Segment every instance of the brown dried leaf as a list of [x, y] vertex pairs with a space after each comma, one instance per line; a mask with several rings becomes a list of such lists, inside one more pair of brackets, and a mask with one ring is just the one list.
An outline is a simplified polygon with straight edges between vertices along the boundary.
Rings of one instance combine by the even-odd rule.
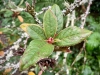
[[0, 51], [0, 56], [4, 56], [4, 51]]
[[8, 68], [4, 70], [6, 71], [3, 72], [3, 75], [7, 75], [10, 71], [11, 73], [12, 68]]
[[43, 71], [41, 71], [43, 70], [39, 71], [38, 75], [42, 75]]
[[3, 44], [3, 43], [0, 39], [0, 43]]
[[33, 72], [29, 72], [28, 75], [35, 75], [35, 73]]
[[0, 31], [0, 34], [2, 34], [4, 33]]
[[22, 16], [19, 15], [18, 18], [20, 22], [23, 22], [24, 21], [22, 17]]

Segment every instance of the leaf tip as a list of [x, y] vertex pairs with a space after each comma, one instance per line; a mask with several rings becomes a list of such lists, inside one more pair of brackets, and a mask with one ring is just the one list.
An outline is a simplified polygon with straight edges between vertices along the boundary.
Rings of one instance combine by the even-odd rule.
[[26, 23], [24, 23], [20, 25], [20, 28], [26, 32], [27, 28], [30, 24]]

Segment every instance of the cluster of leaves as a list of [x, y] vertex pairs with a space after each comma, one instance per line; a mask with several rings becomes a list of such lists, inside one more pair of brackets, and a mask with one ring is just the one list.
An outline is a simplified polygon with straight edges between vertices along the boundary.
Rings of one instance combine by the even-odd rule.
[[33, 24], [23, 24], [22, 23], [21, 28], [28, 33], [30, 37], [34, 39], [35, 40], [31, 41], [29, 45], [25, 51], [20, 61], [20, 67], [21, 65], [20, 69], [22, 70], [26, 69], [31, 66], [35, 64], [41, 59], [45, 58], [51, 55], [55, 47], [55, 46], [64, 47], [71, 46], [77, 44], [81, 42], [87, 37], [91, 34], [91, 31], [85, 29], [81, 29], [75, 26], [70, 26], [64, 29], [63, 28], [63, 15], [58, 5], [53, 5], [52, 8], [47, 10], [44, 15], [43, 20], [43, 27], [42, 29], [39, 25]]
[[[21, 66], [23, 70], [24, 69], [23, 67], [27, 68], [30, 67], [31, 62], [30, 63], [27, 61], [27, 58], [30, 61], [28, 58], [30, 58], [32, 60], [33, 63], [32, 65], [34, 65], [38, 60], [40, 60], [41, 58], [44, 58], [50, 56], [51, 54], [53, 55], [56, 54], [53, 51], [55, 48], [54, 48], [55, 46], [71, 46], [74, 45], [82, 41], [83, 39], [81, 41], [72, 41], [73, 40], [73, 35], [75, 35], [74, 37], [76, 37], [76, 35], [79, 37], [81, 37], [79, 36], [82, 33], [82, 36], [85, 33], [84, 30], [82, 32], [80, 28], [74, 26], [74, 27], [69, 27], [62, 30], [64, 27], [63, 24], [64, 21], [63, 18], [65, 18], [65, 17], [62, 17], [62, 14], [61, 13], [58, 13], [59, 8], [57, 8], [57, 10], [55, 11], [55, 9], [56, 7], [52, 7], [52, 9], [51, 10], [49, 10], [45, 13], [45, 16], [43, 17], [43, 13], [42, 16], [41, 15], [38, 16], [41, 20], [43, 20], [43, 24], [47, 22], [45, 22], [46, 20], [50, 20], [50, 19], [47, 19], [47, 17], [46, 14], [50, 13], [49, 14], [53, 14], [50, 17], [53, 17], [53, 20], [55, 23], [54, 24], [49, 24], [52, 25], [52, 26], [49, 27], [47, 27], [47, 25], [44, 25], [43, 27], [40, 27], [40, 26], [32, 23], [36, 23], [34, 22], [34, 18], [32, 17], [32, 15], [29, 14], [28, 12], [25, 12], [25, 11], [18, 11], [19, 13], [17, 16], [14, 17], [13, 15], [16, 13], [11, 10], [12, 9], [16, 10], [16, 6], [19, 6], [25, 8], [25, 1], [27, 1], [30, 4], [32, 3], [32, 0], [13, 0], [16, 5], [16, 6], [13, 8], [12, 0], [11, 2], [9, 2], [10, 0], [2, 0], [0, 1], [0, 22], [1, 22], [0, 26], [5, 27], [5, 26], [9, 26], [10, 25], [10, 27], [9, 28], [0, 28], [0, 33], [2, 30], [3, 34], [5, 34], [8, 39], [7, 39], [9, 42], [8, 42], [9, 45], [12, 45], [14, 41], [16, 41], [19, 38], [20, 35], [18, 34], [20, 31], [17, 30], [17, 27], [19, 27], [20, 24], [25, 25], [25, 24], [22, 24], [22, 22], [20, 22], [20, 20], [18, 19], [18, 16], [21, 16], [24, 20], [23, 21], [24, 23], [28, 23], [26, 24], [25, 29], [27, 33], [30, 35], [31, 38], [33, 39], [27, 48], [26, 51], [24, 54], [21, 61], [21, 65], [24, 64], [25, 65], [27, 63], [29, 63], [26, 66]], [[72, 54], [68, 54], [66, 59], [67, 59], [67, 62], [66, 65], [61, 64], [63, 63], [63, 59], [65, 58], [63, 57], [63, 53], [60, 55], [59, 59], [57, 61], [58, 63], [57, 66], [53, 69], [53, 71], [58, 72], [59, 70], [61, 70], [61, 67], [63, 67], [64, 66], [64, 69], [61, 72], [58, 73], [62, 75], [66, 75], [66, 68], [68, 68], [69, 69], [69, 73], [70, 75], [74, 75], [74, 74], [81, 74], [81, 75], [99, 75], [100, 73], [100, 44], [99, 44], [99, 41], [100, 41], [100, 24], [94, 20], [94, 17], [92, 17], [91, 16], [87, 18], [86, 26], [85, 27], [93, 31], [95, 31], [88, 39], [86, 44], [86, 53], [82, 52], [82, 54], [79, 55], [78, 54], [80, 50], [76, 46], [73, 46], [72, 51], [74, 52]], [[59, 5], [62, 10], [64, 6], [62, 5], [65, 0], [38, 0], [36, 1], [35, 9], [36, 11], [40, 11], [43, 7], [55, 4], [55, 3]], [[96, 10], [99, 11], [99, 9], [97, 7], [99, 7], [99, 3], [97, 2], [97, 4], [96, 4], [96, 1], [95, 4], [93, 3], [92, 8], [91, 8], [91, 13], [94, 13], [94, 11], [96, 12]], [[52, 73], [47, 70], [47, 71], [44, 72], [43, 75], [55, 75], [55, 73], [53, 72]], [[1, 43], [2, 40], [0, 40], [0, 50], [3, 50], [3, 48], [7, 47], [8, 45], [5, 45]], [[8, 61], [8, 62], [14, 61], [14, 59], [17, 59], [20, 58], [19, 55], [18, 58], [17, 58], [17, 56], [11, 58], [11, 61]], [[73, 62], [76, 56], [78, 55], [78, 57], [76, 58], [75, 63], [72, 67], [71, 65]], [[14, 21], [15, 22], [15, 27], [12, 28], [13, 25], [12, 22]], [[38, 73], [39, 69], [35, 69], [36, 74]], [[97, 18], [96, 18], [99, 22], [100, 18], [98, 18], [98, 15], [94, 15], [97, 16]], [[28, 50], [30, 50], [30, 55], [27, 57], [28, 54]], [[63, 41], [61, 40], [63, 37], [66, 37], [66, 39], [63, 40]], [[38, 52], [40, 53], [41, 56], [39, 56], [37, 57]], [[54, 28], [54, 30], [52, 30], [52, 28], [51, 27], [53, 26], [54, 27], [55, 26], [56, 28]], [[68, 2], [73, 2], [73, 0], [68, 0]], [[25, 59], [25, 62], [27, 62], [25, 64], [23, 63], [23, 60]], [[52, 40], [53, 37], [53, 40], [54, 40], [52, 44], [50, 40]], [[87, 60], [84, 62], [85, 57]], [[51, 30], [54, 32], [51, 34]], [[67, 43], [65, 43], [64, 41], [67, 41]], [[60, 17], [60, 20], [57, 19]], [[43, 20], [44, 17], [46, 20]], [[97, 9], [95, 10], [95, 6]], [[46, 54], [42, 54], [42, 53], [46, 53]], [[53, 23], [53, 22], [50, 22], [50, 23]], [[49, 50], [48, 47], [50, 47]], [[32, 48], [32, 51], [30, 50]], [[36, 36], [33, 35], [35, 34]], [[98, 6], [96, 7], [96, 5]], [[56, 14], [55, 12], [57, 12]], [[32, 24], [30, 24], [31, 22]], [[57, 27], [58, 25], [59, 27]], [[46, 26], [47, 28], [45, 28]], [[50, 30], [49, 28], [51, 28]], [[39, 45], [37, 43], [39, 43]], [[40, 48], [42, 49], [40, 50]], [[33, 58], [35, 58], [34, 60]], [[0, 72], [1, 74], [3, 74]], [[46, 19], [45, 16], [46, 16]], [[61, 17], [62, 17], [62, 20]], [[55, 22], [56, 19], [56, 22]], [[73, 30], [73, 33], [72, 30]], [[71, 33], [71, 34], [68, 33]], [[32, 59], [31, 56], [32, 56]], [[43, 56], [43, 57], [40, 57]], [[61, 10], [60, 11], [61, 12]], [[77, 11], [76, 11], [78, 13]], [[86, 31], [87, 32], [87, 30]], [[34, 47], [33, 46], [34, 45]], [[53, 52], [53, 54], [52, 53]]]

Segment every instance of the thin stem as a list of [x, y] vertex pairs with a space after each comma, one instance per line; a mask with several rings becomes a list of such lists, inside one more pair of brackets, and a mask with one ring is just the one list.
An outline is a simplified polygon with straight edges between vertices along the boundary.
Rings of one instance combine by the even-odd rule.
[[76, 18], [75, 15], [75, 9], [72, 13], [71, 18], [71, 26], [74, 26], [74, 22]]
[[84, 0], [75, 0], [74, 3], [69, 6], [66, 11], [65, 14], [66, 15], [70, 13], [77, 7], [80, 7], [78, 6], [82, 4], [80, 3]]
[[86, 20], [86, 18], [89, 13], [90, 7], [92, 3], [92, 0], [89, 0], [89, 1], [86, 12], [85, 13], [81, 15], [81, 21], [82, 19], [80, 28], [82, 28], [83, 30]]
[[19, 4], [17, 5], [20, 6], [24, 1], [25, 0], [21, 0]]
[[41, 71], [43, 70], [39, 71], [38, 75], [42, 75], [43, 71]]
[[71, 66], [72, 67], [76, 61], [77, 58], [82, 52], [85, 48], [85, 41], [83, 45], [83, 46], [80, 50], [79, 54], [78, 54], [72, 63]]

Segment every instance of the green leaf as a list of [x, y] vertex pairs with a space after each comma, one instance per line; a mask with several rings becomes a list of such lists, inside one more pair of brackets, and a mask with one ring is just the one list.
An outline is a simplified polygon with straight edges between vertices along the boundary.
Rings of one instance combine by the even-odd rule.
[[94, 75], [90, 67], [86, 65], [83, 65], [82, 75]]
[[7, 18], [2, 18], [2, 24], [0, 25], [5, 26], [13, 24], [11, 23], [12, 19], [11, 17], [10, 17], [5, 17]]
[[7, 6], [11, 9], [16, 9], [17, 7], [15, 3], [16, 2], [10, 1], [9, 1]]
[[29, 45], [25, 51], [20, 61], [20, 70], [24, 70], [28, 68], [33, 65], [34, 65], [41, 59], [48, 57], [50, 54], [51, 56], [52, 51], [53, 53], [54, 47], [53, 45], [46, 42], [47, 41], [39, 40], [34, 40], [32, 41], [31, 41]]
[[6, 10], [5, 14], [4, 12], [4, 17], [11, 17], [13, 14], [14, 13], [10, 10]]
[[[23, 18], [25, 23], [30, 23], [34, 24], [35, 22], [35, 21], [32, 15], [27, 12], [21, 11], [20, 14], [21, 17], [22, 15], [22, 19]], [[15, 21], [16, 26], [18, 26], [22, 24], [19, 20], [20, 19], [16, 18]]]
[[35, 21], [32, 15], [27, 12], [22, 11], [20, 14], [23, 18], [25, 23], [35, 23]]
[[52, 37], [54, 37], [55, 34], [57, 29], [57, 20], [55, 16], [51, 10], [49, 8], [49, 11], [48, 9], [44, 15], [43, 20], [43, 25], [45, 33], [47, 38]]
[[70, 27], [68, 27], [63, 30], [57, 35], [55, 40], [55, 44], [62, 47], [63, 46], [71, 46], [77, 44], [81, 42], [88, 37], [91, 33], [91, 31], [85, 29], [81, 29], [75, 26], [72, 27], [71, 25]]
[[31, 38], [36, 39], [38, 39], [43, 40], [41, 39], [46, 39], [45, 34], [43, 30], [39, 25], [34, 24], [29, 26], [28, 25], [27, 32]]
[[100, 67], [100, 56], [97, 56], [99, 65], [99, 69]]
[[0, 28], [0, 32], [7, 33], [11, 33], [13, 31], [9, 28]]
[[84, 57], [84, 55], [83, 54], [79, 54], [75, 59], [75, 62], [79, 61], [80, 59]]
[[51, 9], [53, 13], [54, 13], [57, 18], [57, 22], [58, 24], [57, 28], [57, 32], [61, 31], [63, 28], [63, 15], [58, 5], [54, 4]]
[[95, 39], [96, 40], [88, 40], [86, 44], [86, 50], [91, 51], [96, 49], [94, 48], [97, 48], [100, 44], [100, 42], [99, 41]]
[[89, 38], [88, 39], [86, 45], [86, 49], [89, 51], [95, 50], [95, 48], [97, 48], [100, 44], [100, 34], [97, 32], [93, 32]]

